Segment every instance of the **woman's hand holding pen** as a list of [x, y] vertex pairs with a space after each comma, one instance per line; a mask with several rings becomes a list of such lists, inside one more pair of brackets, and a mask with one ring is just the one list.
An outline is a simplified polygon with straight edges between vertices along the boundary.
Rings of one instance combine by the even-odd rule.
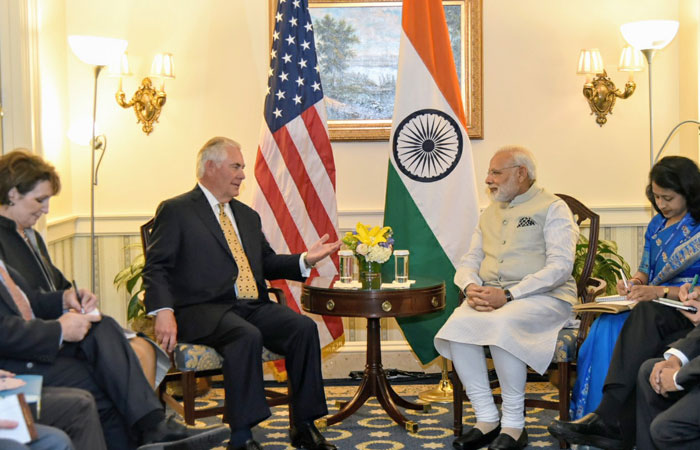
[[698, 308], [698, 312], [694, 313], [690, 313], [685, 311], [679, 311], [685, 316], [697, 327], [700, 323], [700, 286], [696, 287], [689, 283], [686, 283], [680, 287], [679, 294], [679, 298], [685, 305], [692, 305]]
[[663, 296], [663, 292], [659, 292], [662, 288], [658, 286], [640, 285], [632, 285], [629, 290], [626, 296], [628, 300], [641, 301], [650, 301], [658, 298]]

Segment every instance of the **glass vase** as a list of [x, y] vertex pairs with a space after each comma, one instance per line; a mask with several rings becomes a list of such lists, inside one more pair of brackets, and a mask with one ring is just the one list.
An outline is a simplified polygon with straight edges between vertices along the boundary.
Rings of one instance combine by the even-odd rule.
[[359, 272], [359, 280], [361, 283], [363, 289], [381, 289], [381, 270], [382, 264], [377, 262], [369, 262], [364, 259], [366, 258], [358, 258]]

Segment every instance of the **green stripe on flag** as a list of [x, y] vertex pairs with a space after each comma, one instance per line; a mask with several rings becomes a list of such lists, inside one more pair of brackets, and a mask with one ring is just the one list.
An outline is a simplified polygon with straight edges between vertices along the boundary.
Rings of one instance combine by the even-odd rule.
[[[433, 338], [452, 312], [458, 305], [458, 290], [453, 281], [455, 270], [417, 206], [398, 175], [394, 166], [390, 162], [388, 170], [387, 189], [385, 207], [384, 225], [393, 227], [394, 249], [406, 249], [410, 251], [410, 275], [432, 278], [445, 281], [446, 289], [446, 310], [425, 315], [402, 318], [396, 318], [405, 336], [421, 363], [426, 364], [439, 356], [433, 345]], [[383, 267], [383, 278], [390, 281], [394, 276], [394, 262], [392, 257]], [[441, 201], [437, 198], [432, 201]]]

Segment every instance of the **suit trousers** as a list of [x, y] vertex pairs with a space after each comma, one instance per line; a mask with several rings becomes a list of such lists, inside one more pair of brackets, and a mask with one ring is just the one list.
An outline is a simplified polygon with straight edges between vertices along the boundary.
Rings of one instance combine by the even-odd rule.
[[263, 346], [274, 352], [285, 356], [285, 364], [290, 383], [291, 409], [294, 423], [299, 423], [325, 416], [328, 411], [322, 382], [320, 348], [317, 326], [313, 320], [277, 303], [258, 300], [235, 300], [228, 311], [222, 315], [213, 334], [193, 342], [214, 347], [223, 357], [223, 368], [226, 405], [229, 424], [232, 430], [250, 428], [270, 416], [270, 410], [265, 399], [261, 357]]
[[[605, 420], [619, 419], [625, 442], [629, 447], [633, 442], [636, 426], [635, 411], [635, 395], [638, 370], [647, 359], [661, 356], [670, 343], [686, 335], [693, 326], [691, 322], [675, 309], [654, 302], [640, 302], [632, 311], [621, 331], [614, 349], [603, 390], [603, 399], [598, 410]], [[611, 412], [606, 410], [604, 405], [611, 404], [611, 398], [620, 409]]]
[[655, 363], [664, 359], [658, 358], [646, 361], [640, 368], [637, 385], [637, 395], [639, 400], [637, 404], [637, 437], [636, 444], [638, 450], [667, 449], [695, 449], [700, 448], [700, 395], [700, 386], [695, 386], [690, 390], [669, 393], [668, 398], [655, 393], [648, 381]]
[[71, 439], [76, 450], [103, 450], [107, 449], [94, 398], [89, 392], [80, 389], [61, 387], [46, 387], [42, 389], [41, 409], [40, 416], [36, 422], [57, 428], [65, 432]]
[[111, 449], [125, 449], [134, 448], [137, 437], [132, 434], [133, 428], [137, 421], [155, 410], [162, 410], [163, 408], [145, 377], [136, 356], [125, 338], [121, 327], [111, 317], [104, 317], [100, 322], [94, 323], [86, 337], [79, 343], [65, 343], [56, 360], [44, 374], [44, 385], [72, 387], [83, 389], [91, 393], [95, 400], [107, 445]]

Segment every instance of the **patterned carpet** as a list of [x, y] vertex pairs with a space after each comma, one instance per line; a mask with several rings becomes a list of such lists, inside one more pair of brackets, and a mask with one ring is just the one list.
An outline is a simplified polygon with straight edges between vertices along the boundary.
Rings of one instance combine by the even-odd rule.
[[[323, 434], [340, 449], [374, 450], [451, 449], [454, 438], [452, 430], [452, 404], [433, 404], [431, 411], [425, 413], [403, 410], [405, 416], [419, 424], [418, 433], [409, 433], [392, 421], [379, 405], [376, 399], [372, 398], [353, 415], [344, 421], [328, 427]], [[292, 450], [288, 435], [288, 410], [285, 405], [273, 408], [271, 417], [253, 429], [254, 438], [267, 450]], [[529, 437], [529, 449], [559, 449], [558, 442], [546, 432], [546, 427], [557, 415], [556, 411], [528, 408], [526, 415], [526, 425]], [[336, 400], [349, 400], [356, 391], [357, 385], [326, 387], [328, 407], [331, 414], [338, 411]], [[434, 388], [436, 384], [394, 384], [394, 388], [398, 394], [410, 401], [415, 401], [419, 393]], [[556, 397], [556, 391], [549, 383], [528, 383], [528, 396]], [[216, 386], [200, 400], [202, 406], [223, 401], [223, 390]], [[469, 404], [465, 404], [465, 412], [464, 423], [468, 426], [474, 424], [474, 414]], [[213, 417], [197, 421], [196, 426], [202, 427], [220, 423], [220, 418]]]

